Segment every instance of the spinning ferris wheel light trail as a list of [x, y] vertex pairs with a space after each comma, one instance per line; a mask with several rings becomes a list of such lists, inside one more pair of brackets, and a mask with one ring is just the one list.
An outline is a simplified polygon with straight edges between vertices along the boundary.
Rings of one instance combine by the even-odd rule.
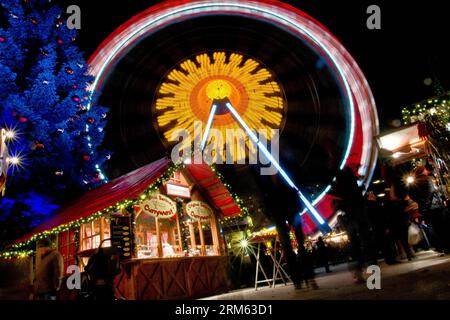
[[[373, 144], [373, 137], [379, 134], [377, 112], [371, 90], [359, 66], [347, 50], [329, 30], [313, 18], [295, 7], [272, 0], [212, 0], [208, 1], [188, 0], [155, 5], [126, 22], [105, 40], [89, 60], [90, 72], [95, 78], [91, 87], [91, 93], [109, 86], [125, 56], [143, 46], [143, 40], [164, 32], [174, 25], [200, 23], [200, 19], [212, 17], [243, 19], [273, 26], [274, 34], [288, 34], [300, 43], [306, 44], [311, 52], [325, 62], [342, 96], [342, 106], [339, 114], [345, 122], [342, 127], [345, 131], [336, 145], [339, 154], [331, 165], [341, 169], [345, 167], [357, 168], [363, 186], [368, 187], [376, 164], [377, 152]], [[307, 113], [293, 104], [288, 105], [283, 85], [278, 76], [283, 76], [283, 68], [269, 69], [272, 65], [261, 59], [259, 53], [253, 54], [238, 46], [239, 41], [232, 41], [218, 52], [216, 47], [196, 48], [189, 57], [180, 57], [167, 68], [168, 72], [156, 93], [156, 99], [152, 108], [153, 124], [166, 148], [175, 142], [170, 139], [175, 129], [184, 128], [195, 138], [194, 122], [199, 121], [204, 124], [211, 135], [213, 128], [221, 132], [223, 137], [227, 129], [244, 129], [243, 123], [254, 130], [276, 129], [283, 130], [286, 123], [293, 121], [292, 115], [288, 120], [288, 108], [295, 113]], [[333, 198], [330, 192], [333, 179], [330, 175], [328, 180], [321, 181], [312, 195], [297, 194], [306, 207], [299, 215], [304, 215], [303, 224], [305, 232], [312, 235], [323, 226], [332, 225], [336, 222], [336, 213], [333, 207]], [[269, 155], [247, 129], [247, 138], [244, 145], [231, 155], [234, 162], [245, 159], [245, 149], [260, 150], [265, 156]], [[270, 161], [284, 179], [295, 191], [306, 187], [298, 187], [278, 162]], [[238, 117], [222, 102], [226, 96]], [[228, 157], [224, 140], [221, 146], [224, 157]], [[202, 148], [206, 147], [207, 141], [200, 138]], [[326, 123], [331, 129], [340, 134], [337, 128]], [[328, 131], [324, 129], [323, 138], [327, 138]], [[216, 104], [215, 112], [211, 112], [214, 101]], [[213, 100], [207, 93], [213, 93]], [[228, 28], [221, 25], [220, 30]], [[268, 142], [273, 137], [267, 136]], [[324, 224], [319, 224], [324, 219]]]
[[[284, 170], [276, 159], [272, 155], [266, 147], [261, 142], [255, 134], [242, 118], [229, 101], [224, 104], [239, 124], [246, 132], [257, 148], [263, 153], [267, 160], [269, 160], [272, 165], [274, 165], [280, 174], [289, 185], [292, 188], [298, 193], [300, 199], [311, 214], [313, 219], [315, 220], [319, 228], [323, 233], [327, 233], [331, 231], [330, 227], [311, 203], [304, 195]], [[217, 108], [217, 104], [213, 102], [201, 144], [201, 150], [203, 150], [206, 144], [212, 124]]]
[[203, 150], [206, 145], [208, 135], [211, 128], [214, 116], [216, 112], [217, 106], [216, 104], [213, 104], [211, 110], [207, 123], [205, 130], [205, 133], [200, 146], [201, 150]]

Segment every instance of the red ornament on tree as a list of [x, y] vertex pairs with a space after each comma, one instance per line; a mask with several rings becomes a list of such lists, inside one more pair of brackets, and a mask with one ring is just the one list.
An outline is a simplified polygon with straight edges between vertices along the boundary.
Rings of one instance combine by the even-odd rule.
[[74, 84], [73, 87], [73, 89], [78, 89], [78, 85]]
[[2, 43], [6, 41], [6, 38], [2, 37], [0, 37], [0, 43]]
[[72, 75], [74, 73], [73, 69], [69, 68], [71, 67], [66, 67], [65, 69], [66, 73]]
[[91, 157], [88, 155], [84, 155], [83, 158], [84, 161], [90, 161]]
[[36, 142], [35, 145], [35, 149], [37, 150], [41, 150], [45, 148], [44, 144], [40, 142]]
[[27, 123], [28, 121], [29, 120], [25, 117], [19, 117], [18, 121], [21, 123]]
[[94, 122], [94, 118], [90, 117], [87, 119], [87, 121], [89, 124], [93, 124]]
[[38, 24], [38, 20], [36, 18], [32, 18], [30, 19], [32, 23], [32, 24], [37, 25]]
[[72, 99], [73, 101], [78, 103], [79, 101], [80, 103], [80, 98], [77, 96], [73, 96]]
[[61, 45], [65, 43], [64, 42], [60, 37], [57, 37], [56, 42], [57, 40], [57, 43]]

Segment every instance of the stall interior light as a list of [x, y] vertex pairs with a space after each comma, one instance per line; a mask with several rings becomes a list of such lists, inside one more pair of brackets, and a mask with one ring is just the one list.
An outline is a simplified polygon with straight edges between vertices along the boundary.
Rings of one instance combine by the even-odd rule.
[[377, 195], [377, 197], [382, 198], [386, 196], [386, 194], [385, 193], [381, 193]]

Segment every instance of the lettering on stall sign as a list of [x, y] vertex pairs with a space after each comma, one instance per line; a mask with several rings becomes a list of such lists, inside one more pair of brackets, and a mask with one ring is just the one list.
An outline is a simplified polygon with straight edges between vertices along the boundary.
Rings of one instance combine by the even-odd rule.
[[203, 202], [199, 201], [192, 201], [186, 204], [186, 212], [193, 220], [202, 222], [209, 221], [211, 216], [212, 216], [213, 212], [209, 205]]
[[177, 210], [175, 202], [166, 196], [159, 194], [145, 201], [141, 204], [141, 208], [144, 213], [156, 218], [165, 219], [170, 219], [176, 215]]

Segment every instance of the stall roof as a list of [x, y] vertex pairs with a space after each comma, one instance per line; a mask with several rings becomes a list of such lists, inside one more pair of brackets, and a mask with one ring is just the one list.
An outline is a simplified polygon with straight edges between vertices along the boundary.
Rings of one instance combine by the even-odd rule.
[[[156, 181], [160, 176], [166, 172], [172, 163], [170, 159], [166, 158], [158, 160], [111, 181], [93, 190], [87, 192], [77, 200], [61, 208], [55, 216], [38, 226], [30, 233], [16, 240], [14, 243], [17, 244], [27, 240], [38, 234], [79, 219], [89, 217], [97, 212], [126, 199], [136, 199], [150, 185]], [[232, 216], [238, 214], [240, 210], [225, 186], [207, 164], [194, 164], [187, 165], [187, 169], [194, 179], [196, 183], [202, 187], [209, 197], [212, 204], [222, 211], [223, 216]]]
[[215, 207], [219, 209], [224, 217], [228, 217], [236, 215], [240, 213], [240, 208], [235, 202], [228, 190], [214, 172], [212, 171], [210, 166], [204, 163], [200, 164], [190, 164], [185, 167], [194, 179], [199, 186], [206, 192], [209, 199]]

